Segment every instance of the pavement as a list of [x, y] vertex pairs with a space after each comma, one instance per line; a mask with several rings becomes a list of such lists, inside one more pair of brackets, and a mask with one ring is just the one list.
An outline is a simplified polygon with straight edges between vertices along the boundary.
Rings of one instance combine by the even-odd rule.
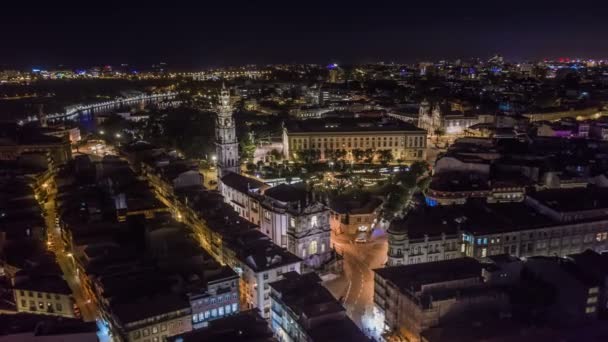
[[387, 259], [387, 236], [383, 229], [375, 229], [367, 243], [354, 243], [354, 237], [345, 234], [335, 235], [332, 230], [332, 243], [338, 253], [344, 256], [344, 273], [339, 277], [323, 284], [336, 298], [342, 298], [349, 317], [362, 329], [372, 328], [367, 322], [371, 322], [368, 316], [373, 315], [374, 274], [373, 269], [383, 267]]

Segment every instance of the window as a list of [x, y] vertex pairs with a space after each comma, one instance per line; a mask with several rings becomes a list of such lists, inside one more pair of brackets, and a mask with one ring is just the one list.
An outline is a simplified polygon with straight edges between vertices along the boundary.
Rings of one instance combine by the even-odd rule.
[[141, 336], [141, 334], [139, 330], [137, 331], [136, 331], [133, 333], [134, 339], [139, 339]]
[[20, 294], [21, 296], [25, 296], [25, 292], [22, 290], [20, 290]]
[[224, 308], [225, 312], [226, 315], [230, 314], [231, 310], [231, 306], [230, 305], [226, 305]]
[[62, 304], [60, 303], [56, 303], [56, 310], [58, 311], [62, 311]]
[[158, 327], [156, 326], [155, 325], [152, 329], [152, 333], [155, 334], [159, 333], [158, 332]]
[[592, 297], [589, 297], [587, 300], [587, 304], [593, 304], [597, 303], [598, 299], [598, 297], [594, 297], [596, 296]]
[[309, 246], [309, 254], [312, 255], [317, 254], [317, 242], [316, 240], [312, 240]]
[[263, 275], [263, 279], [266, 280], [268, 280], [269, 276], [268, 273], [264, 273]]
[[290, 227], [295, 228], [296, 224], [296, 222], [295, 218], [291, 217], [290, 220]]
[[[202, 320], [203, 322], [205, 318], [203, 313], [202, 312], [198, 314], [198, 320], [202, 322]], [[162, 330], [162, 325], [161, 327], [161, 332]]]
[[[167, 330], [167, 326], [166, 323], [162, 323], [160, 326], [160, 330], [164, 332], [165, 331]], [[202, 315], [203, 314], [199, 315], [199, 318], [203, 317], [202, 316]]]
[[43, 302], [39, 302], [38, 304], [38, 308], [41, 309], [45, 308], [44, 307], [44, 303]]
[[42, 298], [42, 293], [38, 292], [37, 295], [38, 298]]
[[238, 313], [238, 304], [234, 303], [232, 305], [232, 312], [236, 313], [237, 311]]
[[209, 318], [211, 313], [210, 312], [208, 309], [206, 312], [205, 310], [204, 318], [207, 319]]
[[47, 299], [51, 299], [51, 294], [47, 293], [46, 296]]
[[224, 316], [224, 307], [219, 307], [218, 312], [219, 310], [219, 316]]
[[485, 248], [482, 248], [481, 253], [481, 257], [486, 257], [487, 255], [487, 248], [483, 247]]
[[596, 311], [596, 307], [594, 306], [590, 306], [592, 307], [586, 307], [585, 313], [586, 312], [587, 314], [591, 314], [595, 312]]
[[60, 299], [60, 296], [57, 294], [55, 294], [55, 299], [58, 300]]
[[588, 291], [588, 293], [589, 295], [596, 294], [599, 292], [599, 288], [597, 287], [592, 287], [594, 288], [590, 288]]
[[216, 316], [217, 318], [217, 308], [216, 310], [215, 308], [211, 310], [211, 316], [215, 318]]
[[325, 251], [325, 245], [323, 242], [321, 245], [321, 253], [324, 253]]
[[198, 323], [198, 315], [196, 314], [194, 314], [193, 313], [192, 318], [193, 323]]
[[26, 307], [27, 305], [27, 301], [25, 299], [21, 299], [21, 305], [22, 307]]
[[[318, 221], [317, 216], [312, 216], [311, 221], [311, 227], [317, 227], [317, 225]], [[314, 254], [313, 252], [312, 254]]]
[[148, 328], [144, 328], [146, 329], [143, 329], [143, 336], [145, 337], [150, 335], [149, 329]]

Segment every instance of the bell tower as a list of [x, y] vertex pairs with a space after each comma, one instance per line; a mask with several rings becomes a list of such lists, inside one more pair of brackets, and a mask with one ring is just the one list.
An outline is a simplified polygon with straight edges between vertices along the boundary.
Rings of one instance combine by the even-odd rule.
[[223, 83], [219, 98], [219, 103], [217, 107], [216, 133], [216, 149], [217, 165], [218, 179], [231, 172], [239, 173], [240, 169], [238, 154], [238, 143], [235, 130], [235, 124], [233, 118], [233, 108], [230, 103], [230, 94]]

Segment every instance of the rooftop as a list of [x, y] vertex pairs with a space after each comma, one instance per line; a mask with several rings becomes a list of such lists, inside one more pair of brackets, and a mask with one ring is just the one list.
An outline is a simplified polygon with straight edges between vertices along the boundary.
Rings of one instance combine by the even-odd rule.
[[62, 335], [88, 333], [96, 334], [97, 330], [97, 326], [95, 322], [84, 322], [77, 319], [22, 313], [16, 314], [4, 314], [0, 315], [0, 336], [16, 334], [31, 333], [37, 336]]
[[[301, 326], [309, 326], [306, 331], [313, 341], [366, 341], [367, 339], [361, 331], [345, 314], [345, 310], [326, 288], [320, 284], [321, 280], [315, 272], [302, 275], [295, 272], [284, 273], [284, 279], [269, 284], [278, 294], [276, 300], [280, 300], [301, 319]], [[304, 323], [308, 319], [314, 320]]]
[[[608, 216], [608, 189], [591, 187], [585, 188], [559, 189], [552, 189], [531, 193], [527, 196], [554, 210], [560, 212], [572, 212], [605, 209]], [[572, 200], [574, 198], [577, 200]]]
[[168, 342], [193, 342], [214, 341], [237, 342], [272, 342], [276, 341], [273, 333], [270, 329], [266, 320], [262, 318], [257, 310], [241, 311], [236, 315], [210, 321], [208, 327], [192, 331], [184, 334], [173, 336], [168, 338]]
[[423, 285], [435, 284], [457, 280], [481, 277], [482, 264], [475, 259], [466, 257], [462, 258], [410, 265], [403, 265], [378, 269], [373, 270], [377, 275], [395, 284], [402, 292], [409, 293], [420, 291]]
[[289, 133], [332, 132], [401, 132], [414, 132], [425, 133], [425, 130], [421, 129], [410, 123], [407, 123], [399, 120], [384, 118], [380, 120], [376, 119], [360, 118], [326, 118], [322, 119], [314, 119], [299, 121], [288, 121], [284, 124]]
[[234, 173], [229, 173], [223, 177], [222, 176], [221, 182], [226, 185], [242, 193], [249, 193], [250, 190], [255, 190], [263, 188], [268, 186], [266, 184], [258, 180], [249, 177]]
[[149, 318], [177, 311], [190, 309], [190, 303], [185, 296], [170, 293], [149, 297], [141, 297], [133, 301], [121, 301], [112, 305], [111, 310], [123, 324], [134, 323]]
[[396, 232], [406, 232], [410, 239], [420, 239], [427, 235], [431, 237], [445, 233], [446, 235], [457, 234], [459, 230], [475, 234], [489, 234], [538, 228], [552, 226], [556, 224], [552, 219], [537, 212], [521, 202], [511, 203], [490, 204], [482, 200], [469, 200], [466, 204], [458, 206], [446, 206], [426, 207], [410, 212], [405, 218], [394, 220], [391, 224], [389, 230]]

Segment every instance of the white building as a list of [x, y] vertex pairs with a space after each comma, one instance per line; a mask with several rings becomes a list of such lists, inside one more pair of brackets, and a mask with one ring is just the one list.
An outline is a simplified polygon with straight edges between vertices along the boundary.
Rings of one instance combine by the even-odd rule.
[[307, 265], [314, 267], [322, 265], [330, 256], [330, 209], [312, 198], [312, 194], [302, 187], [303, 184], [293, 185], [282, 184], [271, 188], [266, 184], [252, 178], [232, 173], [225, 176], [221, 179], [222, 185], [221, 189], [225, 202], [231, 205], [240, 216], [252, 223], [258, 225], [261, 232], [268, 236], [275, 244], [288, 250], [304, 260]]

